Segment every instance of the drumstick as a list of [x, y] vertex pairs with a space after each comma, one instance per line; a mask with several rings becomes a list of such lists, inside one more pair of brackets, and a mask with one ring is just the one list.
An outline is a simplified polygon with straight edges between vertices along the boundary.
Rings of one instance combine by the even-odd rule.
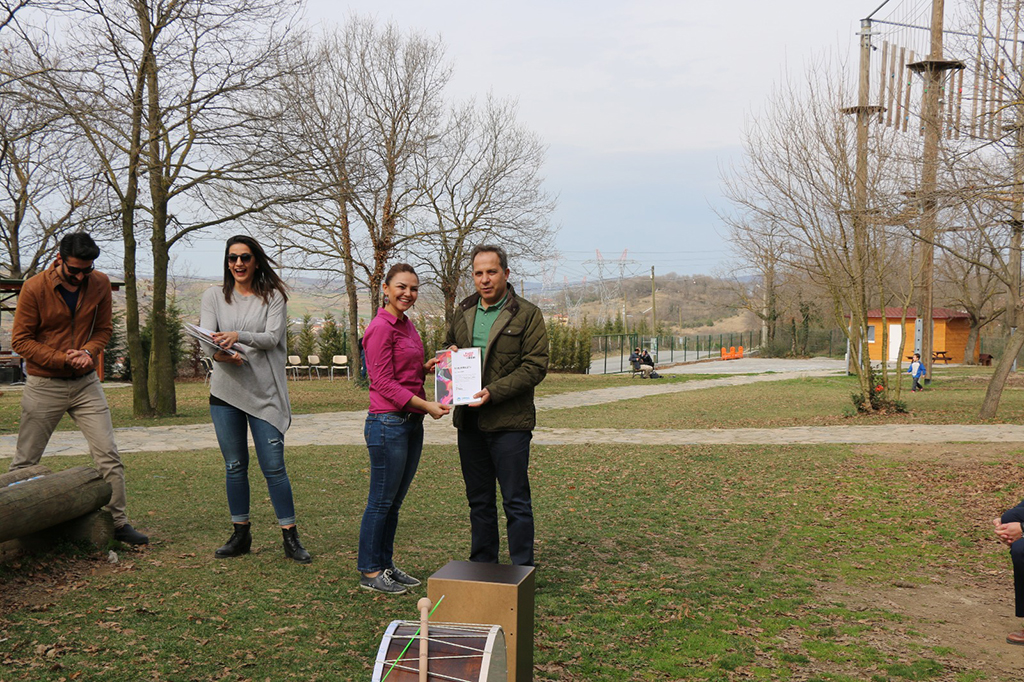
[[420, 661], [419, 672], [419, 682], [427, 682], [428, 668], [428, 620], [430, 609], [432, 604], [429, 598], [424, 597], [418, 601], [417, 606], [420, 611], [420, 640], [419, 657]]
[[[385, 682], [391, 673], [405, 654], [415, 637], [419, 634], [420, 628], [417, 628], [417, 630], [412, 636], [395, 661], [388, 670], [382, 679], [382, 682]], [[445, 597], [443, 594], [436, 604], [433, 605], [433, 608], [428, 615], [432, 615], [436, 610]]]

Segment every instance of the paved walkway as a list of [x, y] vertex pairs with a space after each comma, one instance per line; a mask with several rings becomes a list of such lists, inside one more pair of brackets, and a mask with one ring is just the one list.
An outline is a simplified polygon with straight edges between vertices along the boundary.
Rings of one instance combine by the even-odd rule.
[[[534, 435], [533, 443], [549, 445], [594, 443], [648, 445], [722, 444], [756, 445], [761, 444], [997, 442], [1024, 442], [1024, 426], [1008, 425], [964, 425], [874, 426], [795, 427], [766, 429], [668, 429], [652, 430], [604, 428], [592, 429], [537, 428]], [[730, 374], [734, 376], [669, 384], [636, 378], [631, 386], [546, 396], [537, 400], [538, 411], [576, 408], [656, 395], [805, 377], [834, 375], [843, 371], [843, 362], [825, 359], [802, 361], [771, 360], [751, 358], [738, 361], [704, 363], [659, 369], [661, 373]], [[157, 452], [217, 448], [213, 425], [205, 423], [193, 425], [119, 428], [115, 431], [121, 452]], [[288, 446], [317, 445], [363, 445], [364, 411], [296, 415], [286, 437]], [[87, 446], [79, 431], [55, 432], [46, 451], [47, 455], [88, 455]], [[455, 444], [455, 432], [448, 418], [438, 421], [427, 419], [425, 441], [429, 444]], [[17, 435], [0, 435], [0, 458], [13, 456]], [[768, 374], [743, 375], [747, 372], [772, 372]]]

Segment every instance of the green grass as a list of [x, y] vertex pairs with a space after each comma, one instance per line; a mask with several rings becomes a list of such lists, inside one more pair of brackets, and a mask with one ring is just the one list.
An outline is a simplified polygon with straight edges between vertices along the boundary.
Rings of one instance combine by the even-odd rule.
[[[910, 393], [908, 383], [901, 396], [910, 412], [904, 415], [864, 416], [851, 418], [844, 415], [852, 409], [851, 394], [858, 390], [855, 378], [841, 376], [791, 379], [738, 386], [724, 386], [696, 391], [665, 394], [601, 405], [541, 412], [538, 416], [540, 426], [556, 428], [605, 428], [609, 427], [651, 429], [762, 428], [867, 424], [968, 424], [985, 423], [977, 417], [987, 386], [987, 377], [969, 374], [936, 377], [928, 389], [919, 393]], [[1018, 423], [1024, 411], [1024, 389], [1015, 385], [1004, 389], [995, 422]]]
[[[858, 456], [839, 446], [777, 448], [580, 446], [535, 448], [532, 466], [537, 523], [536, 680], [927, 680], [971, 673], [952, 649], [936, 649], [921, 632], [929, 629], [878, 606], [853, 608], [819, 599], [818, 585], [864, 586], [930, 580], [936, 568], [976, 578], [1007, 562], [975, 523], [1013, 467], [1004, 461], [981, 466], [895, 461]], [[415, 617], [415, 600], [424, 590], [395, 599], [359, 591], [354, 557], [368, 474], [364, 448], [303, 448], [287, 451], [302, 537], [315, 562], [303, 567], [285, 560], [262, 481], [254, 474], [254, 554], [236, 560], [215, 560], [211, 552], [229, 535], [221, 457], [216, 451], [130, 454], [127, 461], [130, 513], [155, 543], [141, 552], [122, 551], [122, 565], [108, 572], [103, 561], [52, 591], [39, 590], [34, 604], [0, 616], [0, 678], [11, 680], [138, 679], [366, 680], [383, 631], [391, 619]], [[400, 566], [421, 577], [468, 553], [469, 531], [457, 456], [451, 448], [429, 447], [405, 505], [396, 548]], [[0, 569], [0, 583], [46, 578], [47, 559]], [[57, 468], [84, 463], [81, 458], [49, 459]], [[967, 479], [977, 493], [964, 504], [961, 487]]]
[[[963, 652], [925, 636], [930, 626], [880, 605], [837, 602], [835, 592], [901, 585], [998, 579], [1010, 589], [1007, 557], [978, 521], [1018, 501], [1020, 466], [1002, 455], [988, 461], [902, 460], [858, 454], [843, 446], [762, 447], [535, 446], [531, 474], [538, 522], [535, 669], [537, 680], [812, 680], [838, 682], [869, 680], [996, 680], [990, 673], [965, 666]], [[355, 565], [358, 530], [368, 479], [367, 455], [362, 447], [290, 447], [287, 454], [303, 540], [316, 559], [310, 567], [285, 561], [261, 476], [253, 469], [254, 554], [235, 560], [214, 560], [212, 553], [230, 534], [223, 488], [223, 463], [218, 451], [126, 454], [130, 515], [155, 541], [143, 551], [120, 550], [122, 563], [112, 569], [101, 558], [83, 560], [73, 552], [0, 564], [0, 681], [142, 679], [165, 680], [367, 680], [382, 633], [391, 619], [415, 617], [415, 599], [426, 590], [396, 599], [359, 590]], [[924, 394], [904, 394], [914, 411], [910, 417], [846, 419], [841, 416], [854, 384], [844, 377], [796, 380], [666, 395], [594, 407], [540, 412], [541, 426], [687, 428], [852, 423], [969, 423], [986, 386], [975, 370], [947, 371]], [[451, 447], [428, 446], [403, 512], [398, 541], [399, 565], [421, 578], [468, 553], [469, 528], [457, 455]], [[291, 382], [295, 413], [366, 409], [366, 391], [345, 382]], [[207, 422], [207, 388], [199, 382], [178, 384], [179, 417], [152, 422], [130, 418], [130, 390], [108, 389], [116, 426]], [[543, 394], [638, 384], [626, 376], [552, 375], [540, 386]], [[16, 431], [19, 393], [0, 395], [0, 430]], [[1000, 418], [1012, 422], [1024, 408], [1024, 392], [1013, 386], [1005, 391]], [[46, 459], [53, 469], [89, 463], [75, 457]]]

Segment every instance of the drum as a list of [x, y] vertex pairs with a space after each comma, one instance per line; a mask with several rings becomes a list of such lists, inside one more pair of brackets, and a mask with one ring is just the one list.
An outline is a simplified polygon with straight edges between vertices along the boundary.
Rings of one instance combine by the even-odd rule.
[[[507, 666], [505, 637], [501, 626], [451, 623], [431, 623], [428, 629], [428, 682], [507, 682]], [[389, 625], [382, 639], [373, 671], [372, 682], [382, 682], [386, 676], [387, 682], [419, 682], [419, 621], [396, 621]]]

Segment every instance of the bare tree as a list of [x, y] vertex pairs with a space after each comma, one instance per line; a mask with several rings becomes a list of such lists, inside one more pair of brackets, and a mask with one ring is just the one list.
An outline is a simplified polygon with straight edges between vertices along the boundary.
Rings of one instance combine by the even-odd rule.
[[8, 84], [0, 101], [0, 266], [13, 278], [28, 277], [46, 266], [55, 253], [59, 239], [66, 231], [97, 228], [99, 208], [96, 200], [98, 179], [88, 155], [75, 134], [70, 121], [45, 108], [36, 106], [19, 92], [21, 84], [16, 80]]
[[289, 178], [310, 193], [310, 202], [283, 207], [263, 221], [265, 229], [307, 269], [343, 277], [348, 295], [350, 347], [354, 348], [358, 330], [358, 288], [367, 287], [374, 309], [380, 304], [380, 285], [389, 262], [402, 247], [406, 250], [422, 236], [413, 215], [420, 205], [424, 187], [418, 174], [418, 161], [431, 138], [439, 134], [444, 89], [450, 73], [440, 41], [413, 33], [403, 34], [394, 24], [380, 28], [370, 18], [352, 17], [340, 32], [324, 34], [309, 56], [318, 66], [288, 78], [279, 95], [288, 105], [287, 116], [276, 134], [296, 151], [296, 166]]
[[7, 27], [15, 18], [16, 14], [30, 4], [30, 0], [0, 0], [0, 31]]
[[937, 282], [945, 293], [943, 298], [964, 309], [969, 316], [970, 328], [964, 360], [965, 364], [974, 364], [973, 353], [978, 342], [981, 330], [989, 324], [1001, 318], [1005, 311], [1005, 305], [1000, 304], [1001, 295], [1005, 289], [999, 276], [998, 251], [995, 255], [976, 229], [963, 229], [950, 232], [943, 241], [946, 247], [939, 255], [936, 265]]
[[[728, 281], [742, 308], [754, 314], [762, 322], [761, 343], [765, 347], [774, 343], [778, 322], [785, 314], [792, 302], [782, 296], [789, 271], [786, 266], [786, 237], [777, 224], [770, 222], [765, 223], [757, 216], [744, 216], [744, 220], [723, 212], [718, 215], [728, 227], [730, 244], [744, 267], [729, 274], [723, 274], [722, 280]], [[751, 283], [739, 274], [750, 274], [755, 279]]]
[[450, 321], [461, 284], [466, 281], [469, 253], [476, 244], [491, 242], [502, 244], [510, 255], [524, 261], [540, 262], [552, 257], [554, 231], [548, 219], [555, 202], [543, 189], [541, 173], [545, 149], [539, 138], [516, 122], [516, 104], [488, 97], [481, 108], [472, 102], [453, 109], [443, 135], [432, 141], [422, 158], [425, 206], [427, 210], [424, 219], [420, 268], [432, 273], [443, 295], [446, 321]]
[[[345, 42], [350, 76], [364, 133], [360, 135], [362, 171], [355, 179], [349, 205], [362, 222], [372, 253], [372, 267], [368, 268], [367, 279], [373, 309], [378, 307], [381, 294], [380, 287], [390, 258], [401, 244], [419, 237], [411, 214], [420, 203], [424, 189], [417, 170], [417, 161], [440, 128], [444, 90], [452, 71], [444, 58], [444, 47], [440, 41], [414, 34], [404, 35], [393, 24], [380, 29], [370, 19], [352, 18], [346, 27]], [[409, 231], [402, 235], [400, 227]]]
[[356, 240], [360, 238], [359, 219], [349, 207], [364, 171], [363, 140], [367, 132], [360, 122], [361, 109], [347, 54], [349, 36], [338, 32], [326, 32], [320, 36], [307, 38], [297, 56], [308, 68], [293, 70], [281, 83], [275, 94], [285, 113], [274, 130], [278, 144], [296, 150], [294, 172], [289, 175], [289, 181], [302, 188], [308, 195], [307, 201], [277, 206], [258, 218], [258, 223], [264, 233], [300, 263], [304, 270], [320, 272], [327, 282], [338, 275], [343, 279], [348, 303], [348, 347], [356, 350], [358, 337], [359, 286], [366, 286], [366, 273], [373, 269], [357, 252]]
[[[810, 71], [804, 90], [789, 82], [775, 91], [764, 114], [755, 118], [745, 139], [746, 164], [725, 178], [726, 193], [737, 210], [733, 225], [753, 224], [778, 226], [780, 238], [786, 239], [786, 265], [805, 274], [825, 291], [834, 322], [846, 331], [851, 344], [851, 369], [857, 374], [864, 400], [874, 388], [870, 383], [872, 370], [866, 347], [862, 343], [868, 336], [868, 309], [873, 304], [880, 305], [891, 299], [890, 275], [906, 255], [908, 239], [889, 226], [904, 222], [903, 193], [915, 172], [908, 163], [904, 147], [890, 130], [875, 128], [867, 139], [866, 177], [861, 179], [867, 205], [857, 210], [856, 120], [841, 113], [851, 98], [841, 82], [821, 67]], [[887, 330], [883, 324], [883, 345]]]
[[[275, 196], [243, 201], [234, 186], [269, 182], [264, 156], [254, 152], [266, 138], [268, 112], [261, 94], [277, 79], [290, 46], [290, 22], [297, 5], [266, 0], [180, 0], [168, 3], [138, 0], [113, 5], [97, 0], [89, 0], [62, 7], [67, 30], [60, 44], [44, 47], [44, 41], [35, 40], [38, 76], [33, 78], [39, 99], [61, 114], [72, 118], [92, 147], [121, 217], [128, 312], [128, 338], [135, 376], [135, 413], [173, 414], [176, 406], [167, 315], [167, 279], [171, 248], [194, 233], [263, 210], [279, 199]], [[148, 228], [150, 247], [147, 254], [153, 265], [152, 348], [148, 361], [142, 357], [136, 277], [137, 231]]]

